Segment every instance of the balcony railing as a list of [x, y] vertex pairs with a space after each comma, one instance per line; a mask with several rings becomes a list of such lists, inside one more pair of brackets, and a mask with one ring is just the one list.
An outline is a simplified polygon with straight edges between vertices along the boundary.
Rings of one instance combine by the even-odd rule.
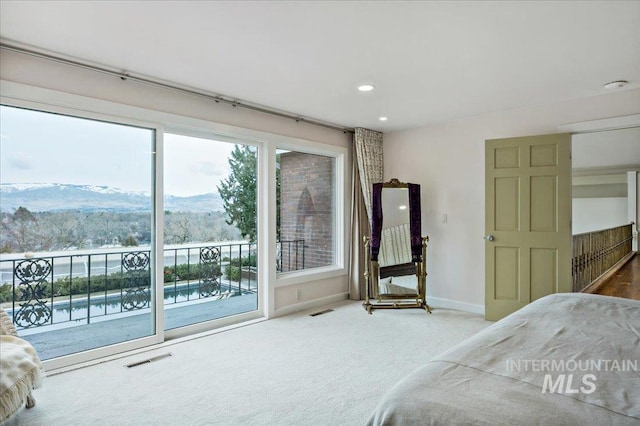
[[573, 240], [572, 275], [574, 292], [581, 292], [589, 286], [623, 258], [632, 251], [632, 224], [630, 224], [604, 230], [574, 235]]
[[[51, 253], [28, 258], [9, 258], [5, 255], [0, 261], [0, 302], [12, 317], [17, 330], [65, 323], [89, 323], [103, 319], [110, 315], [130, 315], [136, 311], [149, 308], [151, 299], [151, 254], [149, 250], [137, 250], [133, 248], [105, 249], [101, 251], [79, 251], [69, 254]], [[258, 288], [257, 271], [256, 245], [252, 243], [210, 244], [176, 246], [164, 249], [164, 306], [203, 299], [216, 300], [256, 292]], [[304, 242], [300, 241], [279, 241], [279, 254], [283, 247], [295, 258], [304, 259]], [[305, 268], [303, 261], [288, 265], [289, 270]]]
[[305, 240], [299, 239], [300, 240], [279, 241], [277, 244], [277, 272], [287, 272], [305, 269]]

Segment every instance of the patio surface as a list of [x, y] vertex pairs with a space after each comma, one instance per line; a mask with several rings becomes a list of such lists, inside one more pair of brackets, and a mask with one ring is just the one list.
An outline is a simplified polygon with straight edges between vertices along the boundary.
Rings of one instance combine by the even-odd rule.
[[[101, 317], [99, 321], [88, 324], [84, 323], [63, 328], [41, 327], [42, 332], [30, 334], [23, 334], [19, 329], [18, 333], [35, 347], [41, 359], [45, 360], [74, 353], [148, 336], [153, 334], [150, 310], [120, 318]], [[193, 303], [185, 302], [165, 309], [165, 329], [171, 329], [201, 322], [208, 321], [255, 310], [257, 309], [257, 294], [251, 293], [220, 300], [215, 300]]]

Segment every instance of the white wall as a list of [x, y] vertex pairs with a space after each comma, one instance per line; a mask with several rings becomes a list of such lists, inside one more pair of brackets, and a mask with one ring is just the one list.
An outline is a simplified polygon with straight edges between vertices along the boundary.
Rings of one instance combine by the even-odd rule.
[[[223, 104], [217, 104], [202, 97], [187, 95], [174, 91], [129, 81], [123, 81], [119, 78], [67, 65], [0, 49], [0, 79], [84, 96], [129, 105], [265, 132], [350, 148], [353, 135], [252, 111]], [[275, 288], [273, 296], [275, 302], [274, 311], [286, 313], [298, 308], [311, 307], [315, 302], [324, 303], [346, 297], [348, 290], [347, 273], [339, 276], [331, 276], [316, 281]], [[350, 193], [345, 195], [345, 219], [347, 224], [350, 208]], [[345, 175], [349, 180], [351, 161], [347, 157]]]
[[[596, 231], [628, 224], [628, 207], [631, 197], [630, 188], [627, 182], [628, 177], [626, 172], [622, 172], [610, 174], [589, 174], [589, 170], [585, 168], [587, 175], [576, 174], [575, 154], [572, 158], [573, 162], [572, 167], [574, 172], [572, 178], [572, 231], [574, 235], [582, 233]], [[576, 143], [577, 137], [572, 137], [572, 155], [585, 143]], [[597, 157], [598, 153], [594, 151], [593, 155]], [[591, 158], [592, 164], [598, 164]], [[611, 132], [597, 132], [601, 134]], [[601, 140], [601, 144], [606, 143]]]
[[[599, 96], [530, 108], [524, 108], [474, 117], [422, 128], [384, 134], [385, 180], [396, 177], [403, 181], [422, 184], [423, 233], [429, 235], [427, 293], [432, 298], [455, 301], [457, 305], [484, 309], [484, 214], [485, 210], [484, 171], [484, 148], [486, 139], [554, 133], [559, 133], [559, 125], [640, 113], [640, 88]], [[448, 223], [441, 223], [441, 215], [447, 213]]]
[[613, 198], [574, 198], [572, 201], [572, 234], [577, 234], [605, 229], [627, 224], [627, 197], [617, 197]]

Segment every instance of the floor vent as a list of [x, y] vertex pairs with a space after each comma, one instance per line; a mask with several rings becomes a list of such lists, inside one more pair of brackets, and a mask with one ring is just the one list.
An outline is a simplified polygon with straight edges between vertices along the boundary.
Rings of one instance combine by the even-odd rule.
[[315, 316], [321, 315], [327, 313], [335, 311], [332, 309], [327, 309], [322, 311], [321, 311], [310, 314], [310, 316], [314, 317]]
[[173, 356], [173, 354], [171, 353], [165, 353], [167, 354], [163, 354], [147, 359], [143, 360], [133, 363], [126, 365], [127, 368], [131, 368], [157, 361], [165, 358]]

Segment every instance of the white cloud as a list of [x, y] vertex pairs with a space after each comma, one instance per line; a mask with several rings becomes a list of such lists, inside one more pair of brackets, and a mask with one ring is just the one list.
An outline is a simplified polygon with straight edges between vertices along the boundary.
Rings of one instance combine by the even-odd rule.
[[199, 165], [198, 170], [199, 170], [201, 174], [208, 176], [216, 176], [220, 175], [220, 168], [216, 163], [204, 161], [199, 163]]
[[24, 170], [29, 170], [33, 168], [33, 164], [27, 153], [23, 152], [17, 152], [10, 157], [9, 157], [7, 162], [10, 167], [15, 169]]

